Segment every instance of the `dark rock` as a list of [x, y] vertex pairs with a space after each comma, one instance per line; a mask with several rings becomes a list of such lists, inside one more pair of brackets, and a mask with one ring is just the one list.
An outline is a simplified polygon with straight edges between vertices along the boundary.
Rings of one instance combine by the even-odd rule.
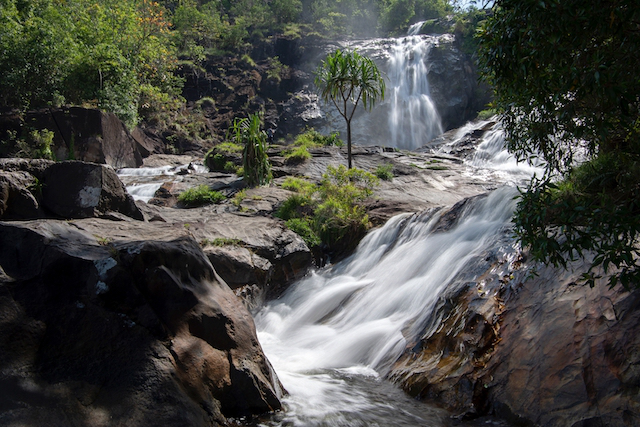
[[479, 82], [477, 68], [471, 57], [460, 50], [455, 36], [449, 35], [439, 37], [437, 45], [429, 52], [429, 65], [428, 78], [432, 97], [439, 113], [444, 130], [456, 129], [476, 117], [478, 111], [482, 110], [491, 99], [491, 91], [486, 84]]
[[52, 149], [57, 159], [62, 160], [74, 159], [96, 163], [107, 164], [115, 168], [130, 167], [137, 167], [142, 165], [142, 158], [137, 148], [137, 143], [121, 120], [112, 113], [103, 112], [96, 109], [89, 109], [78, 107], [66, 107], [55, 109], [47, 109], [27, 112], [23, 117], [16, 115], [4, 115], [0, 121], [0, 136], [9, 129], [17, 131], [16, 138], [24, 138], [32, 130], [41, 130], [46, 129], [54, 133], [53, 145]]
[[142, 220], [143, 216], [126, 190], [114, 171], [110, 168], [100, 165], [88, 163], [71, 161], [52, 164], [45, 172], [43, 181], [42, 202], [46, 208], [57, 216], [65, 218], [76, 218], [99, 217], [111, 211], [120, 212], [135, 219]]
[[128, 193], [113, 169], [103, 165], [75, 161], [55, 162], [41, 160], [1, 159], [0, 164], [0, 219], [30, 219], [48, 217], [71, 218], [103, 217], [107, 216], [116, 217], [120, 214], [142, 221], [143, 216], [133, 199]]
[[39, 202], [29, 189], [37, 193], [42, 190], [38, 188], [39, 182], [35, 177], [24, 171], [8, 172], [0, 170], [0, 218], [7, 219], [29, 219], [43, 217], [44, 213], [40, 207]]
[[50, 220], [0, 224], [0, 305], [0, 425], [148, 426], [151, 419], [154, 425], [175, 426], [211, 426], [227, 424], [226, 417], [243, 417], [278, 409], [280, 386], [258, 344], [252, 319], [231, 290], [219, 279], [197, 243], [189, 237], [167, 241], [101, 241], [89, 231], [92, 227], [110, 228], [109, 221], [91, 219], [71, 223]]

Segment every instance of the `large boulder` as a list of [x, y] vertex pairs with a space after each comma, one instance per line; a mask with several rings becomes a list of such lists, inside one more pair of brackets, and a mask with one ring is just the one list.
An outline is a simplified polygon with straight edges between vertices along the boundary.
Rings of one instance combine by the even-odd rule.
[[[409, 343], [405, 352], [390, 371], [390, 377], [412, 395], [424, 400], [435, 401], [467, 418], [490, 413], [507, 419], [518, 425], [584, 427], [595, 425], [618, 426], [640, 425], [639, 385], [640, 381], [640, 290], [610, 289], [603, 285], [592, 288], [579, 284], [580, 272], [588, 268], [584, 261], [575, 261], [567, 271], [526, 261], [526, 254], [519, 251], [506, 233], [490, 248], [470, 261], [445, 294], [441, 295], [433, 313], [417, 341]], [[461, 203], [440, 218], [436, 230], [447, 231], [456, 221], [457, 213], [465, 204]]]
[[[58, 160], [64, 160], [73, 159], [110, 165], [115, 168], [132, 167], [142, 166], [142, 157], [139, 150], [139, 144], [124, 124], [115, 114], [93, 109], [77, 107], [64, 107], [62, 108], [30, 111], [22, 115], [7, 113], [0, 115], [0, 139], [9, 139], [7, 131], [15, 132], [15, 137], [25, 139], [32, 130], [42, 131], [47, 130], [54, 133], [52, 150]], [[11, 153], [1, 153], [5, 156]]]
[[112, 168], [98, 164], [77, 161], [55, 162], [40, 160], [0, 159], [0, 219], [30, 219], [46, 217], [54, 217], [67, 219], [97, 217], [114, 217], [123, 216], [139, 220], [143, 220], [143, 215]]
[[228, 417], [246, 417], [280, 408], [280, 385], [258, 343], [252, 318], [234, 294], [219, 278], [197, 243], [190, 237], [166, 240], [113, 240], [95, 237], [95, 228], [110, 229], [110, 221], [90, 219], [73, 222], [49, 220], [0, 223], [0, 391], [0, 425], [53, 426], [147, 426], [151, 423], [164, 426], [205, 426], [226, 425]]

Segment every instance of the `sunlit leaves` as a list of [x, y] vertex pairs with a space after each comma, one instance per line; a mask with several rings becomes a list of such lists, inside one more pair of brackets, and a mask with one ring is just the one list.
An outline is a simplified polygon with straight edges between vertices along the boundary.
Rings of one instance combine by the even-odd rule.
[[[586, 255], [593, 256], [592, 267], [582, 278], [592, 286], [601, 272], [609, 275], [609, 286], [621, 283], [626, 287], [640, 285], [638, 238], [640, 234], [640, 130], [638, 126], [640, 119], [640, 56], [640, 11], [635, 0], [598, 0], [587, 3], [579, 0], [498, 0], [481, 33], [480, 61], [485, 78], [496, 87], [496, 108], [501, 112], [510, 150], [521, 160], [540, 155], [547, 168], [545, 178], [534, 181], [522, 196], [516, 212], [515, 221], [519, 237], [537, 259], [563, 266], [569, 260]], [[586, 162], [577, 168], [577, 159]]]

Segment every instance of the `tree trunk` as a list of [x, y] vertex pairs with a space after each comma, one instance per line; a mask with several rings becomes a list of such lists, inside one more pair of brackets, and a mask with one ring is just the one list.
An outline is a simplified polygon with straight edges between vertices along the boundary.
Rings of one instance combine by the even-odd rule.
[[352, 153], [351, 132], [351, 125], [350, 120], [346, 120], [347, 128], [347, 142], [348, 162], [348, 169], [352, 169]]

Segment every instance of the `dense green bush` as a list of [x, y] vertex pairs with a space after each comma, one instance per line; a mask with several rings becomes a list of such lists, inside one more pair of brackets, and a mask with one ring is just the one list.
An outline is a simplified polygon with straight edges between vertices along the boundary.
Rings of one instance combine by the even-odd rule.
[[196, 207], [210, 204], [219, 203], [227, 199], [220, 191], [211, 190], [207, 185], [203, 184], [197, 187], [188, 189], [178, 196], [178, 201], [186, 207]]
[[[638, 27], [640, 16], [637, 0], [600, 0], [587, 3], [579, 0], [548, 1], [528, 0], [497, 0], [480, 33], [479, 61], [485, 78], [495, 87], [495, 104], [505, 131], [508, 148], [518, 159], [544, 161], [545, 175], [533, 179], [518, 203], [514, 219], [517, 236], [538, 260], [564, 266], [572, 259], [583, 257], [592, 264], [583, 276], [585, 283], [593, 286], [603, 275], [611, 286], [638, 287], [640, 283], [640, 203], [640, 80], [637, 73], [640, 68], [640, 34]], [[576, 159], [587, 159], [578, 166]]]
[[115, 113], [131, 126], [138, 122], [141, 107], [149, 100], [140, 99], [143, 91], [175, 97], [179, 93], [181, 82], [172, 74], [175, 67], [175, 51], [171, 42], [166, 10], [157, 2], [128, 0], [121, 1], [107, 0], [100, 2], [77, 0], [62, 2], [50, 0], [5, 0], [0, 7], [0, 92], [4, 95], [0, 99], [0, 105], [22, 109], [67, 103], [78, 104], [91, 104]]
[[389, 163], [385, 163], [387, 164], [378, 165], [376, 169], [374, 174], [380, 179], [388, 181], [391, 181], [393, 178], [393, 165]]
[[309, 246], [316, 246], [321, 243], [326, 245], [329, 251], [345, 252], [354, 248], [370, 226], [365, 209], [359, 204], [372, 195], [373, 190], [378, 184], [378, 179], [370, 173], [354, 168], [348, 169], [344, 166], [337, 167], [329, 166], [319, 185], [314, 185], [297, 178], [287, 178], [282, 187], [299, 192], [289, 197], [281, 206], [275, 215], [284, 219], [290, 228], [300, 234]]

